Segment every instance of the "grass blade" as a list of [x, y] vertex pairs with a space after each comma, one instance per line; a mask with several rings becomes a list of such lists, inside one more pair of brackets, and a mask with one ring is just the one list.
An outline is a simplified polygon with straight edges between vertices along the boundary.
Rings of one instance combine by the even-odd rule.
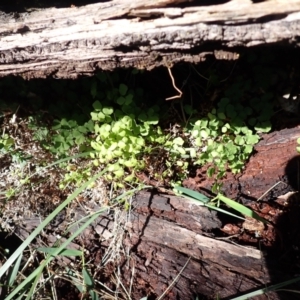
[[56, 215], [62, 210], [74, 199], [87, 187], [98, 178], [103, 175], [106, 171], [106, 169], [103, 170], [103, 171], [99, 173], [94, 176], [88, 181], [78, 188], [61, 204], [35, 229], [28, 237], [19, 247], [9, 258], [0, 269], [0, 280], [2, 277], [8, 269], [14, 262], [18, 257], [28, 246], [44, 228], [49, 223], [53, 220]]
[[180, 192], [184, 195], [188, 195], [188, 196], [204, 203], [206, 203], [210, 201], [210, 199], [206, 196], [198, 192], [191, 190], [190, 189], [179, 186], [175, 186], [174, 189]]
[[298, 277], [293, 279], [277, 284], [273, 285], [269, 287], [263, 288], [247, 294], [230, 299], [233, 300], [244, 300], [249, 299], [256, 296], [262, 295], [268, 293], [266, 292], [274, 291], [278, 290], [280, 288], [296, 282], [300, 281], [300, 277]]
[[[68, 256], [82, 256], [82, 251], [73, 249], [64, 249], [57, 255]], [[48, 254], [53, 255], [55, 252], [57, 248], [46, 247], [42, 247], [37, 249], [38, 251], [47, 253]]]
[[226, 214], [230, 216], [232, 216], [239, 219], [244, 220], [246, 219], [242, 217], [227, 211], [221, 208], [207, 204], [205, 204], [203, 205], [213, 210]]
[[8, 276], [8, 285], [11, 286], [13, 285], [17, 276], [19, 269], [23, 254], [22, 252], [17, 259], [11, 271]]
[[218, 194], [217, 198], [222, 201], [230, 207], [244, 215], [255, 219], [262, 222], [266, 224], [269, 224], [270, 222], [263, 218], [259, 216], [259, 215], [249, 208], [239, 203], [224, 196], [220, 194]]
[[104, 208], [99, 211], [98, 212], [93, 214], [90, 219], [85, 222], [74, 234], [65, 241], [63, 242], [61, 246], [54, 251], [51, 256], [49, 254], [48, 256], [45, 260], [42, 265], [41, 265], [32, 273], [10, 294], [6, 297], [6, 300], [9, 300], [14, 299], [13, 297], [35, 278], [35, 280], [39, 280], [39, 276], [42, 272], [44, 268], [49, 262], [55, 258], [53, 257], [59, 254], [63, 249], [67, 247], [68, 244], [76, 238], [79, 234], [99, 217], [106, 209], [107, 208]]
[[87, 269], [84, 267], [82, 271], [83, 278], [84, 280], [84, 284], [89, 288], [87, 289], [93, 288], [94, 285], [93, 280]]
[[[58, 248], [54, 248], [53, 252], [49, 255], [47, 257], [41, 265], [35, 270], [10, 294], [7, 296], [6, 300], [14, 299], [18, 292], [22, 290], [25, 286], [35, 279], [35, 282], [38, 282], [40, 276], [45, 266], [56, 256], [67, 247], [68, 244], [73, 240], [87, 227], [107, 209], [106, 207], [90, 215], [88, 220], [64, 242]], [[75, 198], [79, 193], [95, 180], [101, 176], [106, 170], [106, 169], [94, 176], [87, 182], [77, 189], [55, 210], [44, 220], [49, 220], [48, 223], [42, 222], [38, 227], [29, 237], [35, 238], [35, 236], [40, 232], [37, 232], [39, 228], [44, 229], [40, 226], [43, 224], [47, 225], [51, 220], [50, 216], [55, 216], [54, 212], [56, 212], [56, 214]], [[119, 204], [120, 200], [130, 194], [129, 191], [118, 197], [117, 198], [119, 202], [115, 204]], [[141, 186], [139, 189], [133, 189], [135, 190], [141, 190]], [[38, 233], [33, 236], [34, 232]], [[34, 283], [31, 287], [34, 288]], [[61, 207], [60, 210], [57, 209]], [[26, 242], [28, 238], [24, 241]], [[21, 247], [23, 243], [17, 250]], [[22, 248], [27, 248], [23, 246]]]

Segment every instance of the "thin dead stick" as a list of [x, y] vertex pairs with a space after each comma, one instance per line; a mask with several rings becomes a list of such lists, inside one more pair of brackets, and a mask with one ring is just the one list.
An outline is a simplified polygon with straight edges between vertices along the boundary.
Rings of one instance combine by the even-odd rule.
[[259, 201], [267, 194], [274, 188], [279, 184], [281, 183], [286, 184], [284, 182], [280, 181], [275, 184], [264, 193], [263, 194], [263, 195], [258, 198], [257, 201]]
[[174, 96], [172, 97], [166, 98], [166, 100], [170, 100], [174, 99], [181, 98], [182, 94], [183, 94], [181, 90], [176, 87], [174, 77], [172, 75], [171, 68], [168, 68], [169, 75], [170, 75], [173, 86], [176, 91], [178, 91], [179, 95]]
[[157, 300], [159, 300], [163, 299], [163, 298], [166, 294], [173, 286], [186, 267], [188, 264], [191, 258], [190, 256], [189, 258], [185, 264], [182, 268], [178, 275], [176, 276], [172, 282], [164, 292]]
[[133, 259], [133, 264], [131, 277], [129, 290], [129, 294], [130, 296], [132, 292], [133, 280], [134, 282], [135, 267], [134, 261]]

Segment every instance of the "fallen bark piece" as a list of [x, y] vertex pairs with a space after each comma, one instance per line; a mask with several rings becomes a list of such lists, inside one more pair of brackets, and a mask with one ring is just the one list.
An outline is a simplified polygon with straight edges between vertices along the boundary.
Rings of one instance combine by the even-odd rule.
[[[135, 261], [136, 278], [137, 282], [147, 282], [151, 290], [157, 296], [161, 295], [176, 276], [183, 271], [166, 299], [192, 299], [196, 295], [204, 296], [211, 298], [215, 295], [222, 297], [231, 297], [241, 292], [257, 288], [264, 282], [269, 282], [281, 272], [280, 267], [269, 270], [268, 260], [262, 252], [254, 248], [241, 246], [212, 238], [212, 233], [196, 230], [192, 223], [202, 219], [204, 223], [210, 213], [215, 217], [215, 212], [211, 212], [204, 207], [193, 204], [187, 199], [166, 195], [158, 195], [152, 196], [146, 193], [139, 193], [131, 205], [138, 207], [130, 213], [130, 228], [125, 243], [130, 250], [131, 256]], [[174, 216], [180, 212], [185, 215], [186, 222], [177, 223], [168, 217], [170, 207], [174, 208]], [[158, 218], [157, 203], [170, 203], [169, 207], [164, 204], [164, 209], [160, 211]], [[124, 269], [124, 277], [129, 276], [130, 270]], [[190, 257], [191, 259], [184, 270], [181, 269]], [[148, 213], [142, 214], [144, 208]], [[209, 229], [214, 231], [215, 225]], [[143, 296], [139, 294], [135, 298]], [[276, 294], [273, 299], [277, 298]], [[176, 205], [173, 203], [181, 203]]]

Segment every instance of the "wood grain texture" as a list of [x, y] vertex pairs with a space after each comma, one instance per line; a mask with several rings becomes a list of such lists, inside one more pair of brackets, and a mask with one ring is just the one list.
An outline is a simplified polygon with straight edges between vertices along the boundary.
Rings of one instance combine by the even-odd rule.
[[133, 67], [150, 69], [159, 66], [170, 66], [181, 61], [196, 63], [204, 59], [208, 55], [213, 55], [213, 48], [249, 47], [257, 45], [278, 43], [298, 47], [298, 40], [300, 29], [300, 0], [291, 0], [287, 6], [283, 0], [272, 0], [255, 3], [249, 0], [232, 0], [220, 5], [183, 7], [193, 2], [187, 1], [146, 1], [128, 1], [115, 0], [107, 2], [79, 7], [58, 9], [52, 8], [13, 15], [0, 14], [0, 76], [11, 74], [22, 74], [25, 78], [53, 76], [57, 78], [75, 78], [80, 75], [92, 75], [96, 69], [107, 69], [111, 70], [118, 67]]
[[[283, 280], [286, 276], [281, 267], [280, 263], [256, 249], [237, 245], [220, 240], [214, 238], [213, 231], [222, 225], [216, 213], [204, 207], [193, 204], [188, 199], [167, 195], [159, 195], [148, 192], [141, 192], [133, 198], [130, 214], [123, 212], [127, 216], [119, 215], [119, 219], [115, 219], [113, 210], [105, 212], [94, 224], [87, 229], [77, 241], [83, 241], [85, 249], [98, 247], [103, 251], [111, 250], [117, 242], [121, 245], [121, 259], [113, 261], [121, 267], [122, 283], [128, 289], [131, 283], [132, 273], [134, 267], [133, 285], [135, 288], [131, 299], [140, 299], [145, 293], [145, 285], [149, 287], [149, 291], [158, 296], [164, 292], [180, 272], [189, 258], [189, 262], [166, 299], [193, 299], [193, 295], [201, 295], [209, 300], [212, 295], [218, 295], [223, 298], [264, 286], [279, 279]], [[61, 235], [70, 224], [70, 220], [64, 215], [53, 222], [46, 230], [48, 236], [44, 236], [50, 245], [57, 241], [57, 235]], [[42, 221], [37, 218], [24, 219], [24, 226], [19, 226], [17, 231], [22, 238], [26, 238], [31, 231]], [[74, 222], [86, 215], [86, 211], [78, 209], [72, 221]], [[68, 248], [80, 249], [80, 244], [75, 241]], [[121, 240], [117, 234], [116, 228], [122, 229]], [[106, 268], [101, 260], [97, 262], [99, 268]], [[80, 224], [78, 224], [70, 231], [74, 231]], [[102, 260], [110, 259], [102, 256]], [[100, 208], [94, 207], [95, 212]], [[272, 299], [278, 299], [275, 295]]]

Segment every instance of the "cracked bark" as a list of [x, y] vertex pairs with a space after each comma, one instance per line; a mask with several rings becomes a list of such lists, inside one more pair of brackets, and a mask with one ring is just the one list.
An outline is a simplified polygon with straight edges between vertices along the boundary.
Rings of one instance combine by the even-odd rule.
[[[132, 204], [133, 208], [126, 222], [126, 217], [115, 220], [113, 211], [104, 213], [93, 226], [85, 230], [80, 240], [84, 241], [86, 250], [91, 246], [95, 247], [101, 240], [101, 247], [107, 249], [116, 233], [116, 224], [126, 232], [123, 236], [122, 246], [120, 250], [130, 254], [130, 259], [123, 256], [121, 265], [122, 283], [129, 289], [132, 272], [134, 266], [133, 290], [132, 299], [141, 299], [148, 291], [158, 296], [165, 291], [179, 273], [182, 272], [174, 286], [167, 295], [166, 299], [192, 299], [196, 295], [208, 298], [214, 295], [218, 295], [223, 298], [233, 296], [240, 292], [262, 287], [270, 281], [285, 278], [285, 274], [280, 270], [279, 263], [270, 268], [269, 259], [262, 252], [256, 249], [237, 245], [221, 240], [213, 239], [213, 231], [221, 226], [221, 222], [214, 213], [204, 207], [193, 204], [189, 200], [169, 195], [155, 195], [149, 192], [141, 192], [135, 196]], [[50, 244], [56, 243], [56, 236], [70, 225], [69, 220], [64, 217], [58, 225], [48, 227], [47, 238]], [[24, 221], [24, 227], [20, 226], [17, 232], [24, 239], [40, 222], [39, 218], [31, 218]], [[73, 222], [86, 215], [86, 211], [78, 211]], [[80, 247], [74, 242], [70, 244], [71, 249]], [[100, 208], [94, 207], [95, 212]], [[188, 259], [188, 264], [183, 268]], [[275, 294], [272, 299], [277, 299]], [[70, 231], [76, 230], [77, 226]]]
[[275, 44], [299, 46], [300, 18], [300, 0], [290, 0], [288, 6], [284, 0], [272, 0], [254, 3], [249, 0], [233, 0], [217, 5], [202, 5], [196, 1], [177, 1], [173, 0], [146, 1], [113, 0], [107, 2], [84, 6], [59, 9], [51, 8], [24, 13], [0, 15], [0, 76], [11, 74], [20, 74], [26, 78], [54, 76], [58, 78], [75, 78], [80, 75], [92, 75], [97, 69], [110, 70], [120, 67], [131, 67], [151, 69], [158, 66], [165, 66], [169, 67], [178, 62], [187, 62], [196, 63], [204, 60], [207, 55], [213, 55], [221, 59], [238, 59], [238, 54], [234, 47], [251, 47], [257, 45], [271, 45]]

